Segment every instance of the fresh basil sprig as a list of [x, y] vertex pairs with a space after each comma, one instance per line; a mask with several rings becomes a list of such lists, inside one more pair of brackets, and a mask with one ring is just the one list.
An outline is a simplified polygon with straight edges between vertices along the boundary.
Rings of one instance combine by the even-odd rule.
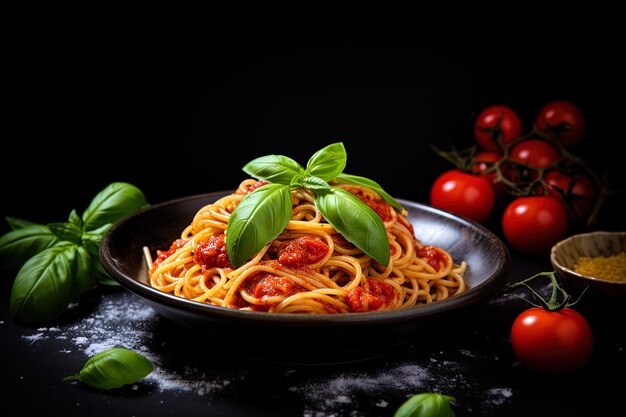
[[18, 270], [11, 292], [10, 305], [10, 312], [14, 320], [22, 324], [31, 325], [48, 321], [58, 317], [67, 307], [71, 301], [100, 283], [110, 284], [111, 280], [102, 267], [99, 257], [99, 246], [104, 235], [111, 225], [127, 215], [148, 205], [142, 191], [130, 184], [121, 182], [113, 182], [96, 195], [84, 213], [82, 217], [73, 209], [66, 222], [55, 222], [44, 225], [33, 223], [26, 220], [11, 218], [6, 219], [13, 230], [0, 237], [0, 260], [4, 265]]
[[450, 404], [450, 401], [456, 401], [453, 397], [437, 393], [419, 393], [421, 394], [414, 395], [402, 404], [397, 410], [394, 415], [394, 417], [454, 417], [455, 413]]
[[375, 182], [366, 178], [342, 173], [348, 160], [343, 143], [337, 142], [318, 150], [309, 160], [305, 168], [291, 158], [280, 155], [269, 155], [257, 158], [245, 165], [243, 171], [253, 177], [270, 183], [245, 196], [231, 215], [228, 225], [226, 242], [229, 259], [233, 267], [239, 267], [269, 242], [277, 237], [290, 220], [292, 210], [290, 192], [295, 189], [304, 188], [311, 190], [314, 195], [314, 204], [327, 221], [345, 238], [381, 264], [385, 265], [389, 263], [389, 243], [384, 225], [380, 217], [369, 207], [355, 196], [335, 185], [343, 183], [365, 186], [377, 192], [397, 211], [403, 212], [402, 206], [388, 194]]
[[144, 356], [134, 351], [122, 348], [112, 348], [96, 354], [89, 359], [84, 365], [79, 374], [65, 377], [64, 380], [78, 380], [93, 388], [100, 390], [109, 390], [122, 387], [139, 381], [151, 373], [154, 369], [152, 363]]

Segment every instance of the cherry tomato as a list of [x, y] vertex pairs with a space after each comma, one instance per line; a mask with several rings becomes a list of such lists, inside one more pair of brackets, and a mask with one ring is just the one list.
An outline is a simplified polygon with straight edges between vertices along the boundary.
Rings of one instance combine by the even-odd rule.
[[511, 246], [523, 252], [529, 253], [544, 254], [550, 250], [552, 246], [565, 237], [569, 224], [567, 213], [564, 207], [559, 200], [551, 196], [544, 196], [535, 195], [515, 198], [505, 209], [502, 218], [502, 228], [505, 238]]
[[467, 217], [478, 222], [483, 222], [487, 220], [493, 211], [495, 204], [495, 194], [491, 183], [486, 178], [461, 171], [456, 169], [452, 169], [441, 174], [434, 182], [431, 188], [430, 195], [431, 206]]
[[529, 139], [518, 143], [511, 148], [510, 157], [511, 160], [522, 163], [534, 168], [542, 168], [547, 167], [555, 163], [560, 157], [559, 151], [552, 145], [544, 140], [536, 139]]
[[502, 145], [508, 144], [522, 135], [522, 123], [521, 119], [517, 113], [509, 107], [500, 105], [494, 105], [484, 109], [478, 116], [474, 125], [474, 133], [477, 143], [486, 150], [498, 151], [502, 149]]
[[580, 222], [588, 219], [592, 212], [596, 203], [596, 192], [594, 184], [589, 177], [581, 173], [572, 175], [566, 174], [558, 170], [551, 170], [546, 173], [544, 179], [548, 188], [548, 192], [562, 201], [566, 208], [570, 221], [575, 222]]
[[572, 147], [578, 143], [584, 136], [586, 128], [586, 122], [583, 114], [579, 107], [568, 101], [554, 101], [544, 106], [540, 111], [537, 117], [536, 122], [537, 128], [549, 135], [566, 147]]
[[[484, 174], [483, 173], [503, 158], [503, 154], [495, 151], [480, 151], [474, 156], [472, 168], [472, 172], [484, 176], [492, 183], [495, 193], [497, 199], [502, 199], [507, 193], [506, 188], [502, 182], [498, 180], [496, 171], [494, 171]], [[512, 180], [513, 176], [510, 167], [506, 164], [501, 164], [500, 166], [501, 174], [507, 179]]]
[[593, 349], [593, 335], [587, 319], [578, 312], [568, 307], [555, 311], [537, 307], [533, 307], [526, 310], [517, 316], [512, 325], [511, 332], [511, 341], [514, 352], [519, 361], [532, 371], [545, 374], [552, 374], [571, 373], [583, 367], [590, 357]]

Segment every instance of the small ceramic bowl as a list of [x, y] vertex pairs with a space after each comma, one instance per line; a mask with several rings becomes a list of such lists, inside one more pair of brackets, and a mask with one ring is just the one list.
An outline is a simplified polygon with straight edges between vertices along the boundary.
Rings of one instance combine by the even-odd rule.
[[626, 308], [626, 281], [609, 280], [583, 274], [574, 271], [575, 265], [580, 257], [600, 257], [617, 255], [626, 250], [626, 232], [597, 231], [574, 235], [559, 242], [552, 247], [550, 257], [551, 262], [556, 273], [566, 287], [578, 294], [585, 290], [583, 296], [595, 304], [610, 308]]

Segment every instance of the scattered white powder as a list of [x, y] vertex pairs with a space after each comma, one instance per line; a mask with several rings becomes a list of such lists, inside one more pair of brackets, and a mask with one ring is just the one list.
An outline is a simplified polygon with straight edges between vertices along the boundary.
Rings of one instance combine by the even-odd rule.
[[[513, 395], [511, 388], [495, 387], [479, 393], [475, 387], [481, 384], [473, 379], [477, 372], [467, 372], [467, 366], [480, 366], [479, 362], [493, 360], [473, 351], [463, 350], [453, 353], [457, 361], [449, 360], [451, 354], [442, 350], [421, 361], [421, 366], [408, 359], [383, 366], [361, 366], [359, 372], [349, 371], [350, 367], [336, 367], [324, 372], [307, 373], [307, 369], [288, 368], [273, 376], [286, 388], [286, 395], [297, 395], [304, 405], [301, 416], [319, 417], [360, 416], [358, 409], [385, 408], [403, 398], [422, 392], [439, 392], [454, 396], [463, 407], [463, 397], [482, 408], [496, 407], [509, 401]], [[101, 296], [98, 305], [89, 313], [72, 323], [56, 327], [41, 327], [32, 333], [20, 337], [34, 349], [50, 340], [60, 343], [59, 352], [65, 354], [82, 353], [86, 359], [103, 350], [114, 347], [122, 347], [142, 353], [154, 364], [154, 370], [144, 381], [158, 391], [176, 391], [217, 398], [230, 385], [236, 385], [229, 392], [248, 392], [253, 389], [248, 381], [254, 381], [254, 369], [247, 371], [238, 366], [231, 371], [226, 368], [198, 368], [177, 360], [174, 342], [159, 339], [158, 326], [163, 324], [162, 319], [153, 309], [131, 294]], [[70, 308], [75, 309], [80, 305], [75, 302]], [[466, 410], [472, 412], [468, 404]], [[460, 362], [463, 357], [468, 360]]]

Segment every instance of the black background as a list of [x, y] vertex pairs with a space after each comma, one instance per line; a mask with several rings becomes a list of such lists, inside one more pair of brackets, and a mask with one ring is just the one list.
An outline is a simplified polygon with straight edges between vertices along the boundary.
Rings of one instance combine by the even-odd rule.
[[[505, 104], [518, 111], [529, 131], [540, 107], [552, 100], [569, 100], [580, 106], [587, 118], [588, 134], [574, 151], [600, 174], [607, 172], [613, 188], [623, 187], [622, 155], [616, 148], [623, 140], [623, 64], [618, 56], [620, 31], [610, 23], [594, 29], [583, 23], [564, 23], [565, 19], [548, 23], [535, 21], [517, 25], [497, 20], [464, 25], [427, 25], [407, 20], [295, 20], [287, 23], [224, 21], [184, 30], [163, 25], [132, 30], [116, 25], [90, 28], [88, 22], [80, 30], [61, 25], [29, 36], [26, 47], [19, 47], [11, 64], [11, 97], [7, 120], [14, 127], [5, 137], [3, 175], [5, 191], [0, 214], [42, 222], [63, 221], [73, 208], [81, 213], [94, 195], [112, 181], [128, 181], [142, 189], [151, 203], [212, 191], [234, 189], [246, 176], [241, 169], [252, 158], [273, 153], [287, 155], [304, 165], [312, 153], [331, 142], [343, 141], [349, 156], [346, 172], [373, 178], [394, 196], [427, 203], [430, 183], [451, 165], [433, 153], [430, 144], [445, 149], [474, 145], [472, 126], [475, 115], [490, 104]], [[624, 205], [622, 196], [610, 200], [597, 227], [615, 229]]]
[[[516, 110], [529, 130], [540, 107], [552, 100], [569, 100], [580, 106], [587, 119], [588, 135], [574, 151], [599, 173], [607, 172], [613, 188], [624, 188], [622, 143], [624, 122], [622, 36], [619, 26], [603, 19], [595, 24], [560, 19], [512, 24], [502, 17], [486, 22], [469, 21], [465, 24], [427, 25], [411, 20], [291, 20], [283, 22], [224, 20], [214, 17], [204, 25], [180, 29], [162, 21], [141, 27], [113, 22], [92, 27], [88, 18], [79, 27], [50, 20], [44, 28], [24, 27], [8, 36], [6, 130], [3, 134], [1, 216], [13, 216], [43, 223], [64, 220], [73, 208], [81, 214], [95, 194], [112, 181], [128, 181], [142, 189], [151, 203], [219, 190], [234, 189], [246, 176], [241, 169], [252, 158], [273, 153], [287, 155], [305, 165], [310, 154], [330, 143], [343, 140], [348, 154], [346, 172], [374, 179], [394, 196], [427, 203], [431, 181], [451, 165], [431, 152], [430, 145], [444, 148], [473, 146], [472, 126], [475, 114], [491, 104], [505, 104]], [[511, 319], [525, 304], [485, 306], [486, 322], [472, 321], [460, 337], [434, 341], [423, 361], [446, 350], [441, 359], [463, 359], [457, 350], [474, 347], [487, 358], [500, 355], [502, 364], [487, 360], [469, 366], [467, 374], [487, 387], [500, 383], [515, 388], [514, 401], [493, 413], [551, 415], [558, 412], [614, 410], [617, 386], [606, 383], [611, 372], [624, 375], [623, 339], [602, 316], [591, 316], [597, 338], [597, 352], [586, 371], [572, 378], [540, 379], [508, 365], [514, 359], [506, 339]], [[206, 405], [196, 396], [126, 394], [120, 397], [79, 391], [74, 385], [59, 382], [59, 376], [82, 365], [82, 356], [59, 362], [57, 346], [51, 343], [45, 355], [20, 339], [27, 331], [7, 317], [11, 279], [3, 283], [4, 379], [10, 385], [5, 403], [40, 414], [54, 409], [72, 413], [110, 413], [106, 405], [127, 415], [154, 414], [165, 399], [170, 415], [183, 408], [206, 414]], [[251, 369], [259, 375], [242, 389], [213, 400], [212, 410], [225, 416], [234, 404], [263, 405], [256, 415], [302, 415], [302, 400], [293, 395], [277, 400], [289, 383], [281, 372], [259, 365], [227, 362], [216, 371], [228, 375]], [[626, 230], [622, 195], [608, 201], [596, 229]], [[513, 280], [548, 268], [548, 258], [530, 259], [513, 251]], [[165, 322], [154, 337], [177, 340], [176, 329]], [[378, 369], [387, 365], [384, 361], [354, 366], [358, 371]], [[489, 410], [458, 410], [460, 415], [489, 415]], [[324, 369], [296, 375], [304, 380], [326, 373]], [[375, 414], [370, 395], [363, 395], [364, 408]], [[497, 232], [499, 216], [493, 216], [488, 227]], [[396, 397], [386, 411], [389, 415], [403, 398]], [[9, 227], [0, 221], [0, 233]], [[183, 338], [180, 345], [197, 341]]]

